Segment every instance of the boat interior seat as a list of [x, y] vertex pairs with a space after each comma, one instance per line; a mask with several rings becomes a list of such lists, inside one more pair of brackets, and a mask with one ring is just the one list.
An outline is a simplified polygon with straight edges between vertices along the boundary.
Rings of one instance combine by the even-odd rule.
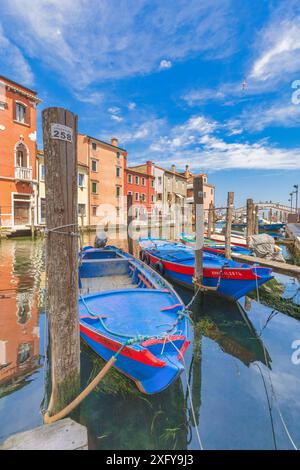
[[85, 278], [101, 277], [106, 276], [121, 275], [128, 274], [129, 268], [129, 261], [126, 259], [116, 258], [112, 258], [107, 263], [107, 259], [83, 259], [80, 265], [79, 269], [79, 273], [80, 277]]

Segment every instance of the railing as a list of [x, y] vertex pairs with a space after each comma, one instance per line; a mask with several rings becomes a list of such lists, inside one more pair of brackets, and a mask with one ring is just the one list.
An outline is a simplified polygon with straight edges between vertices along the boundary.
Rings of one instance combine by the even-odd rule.
[[32, 179], [32, 168], [30, 167], [15, 167], [15, 179], [27, 181], [31, 181]]

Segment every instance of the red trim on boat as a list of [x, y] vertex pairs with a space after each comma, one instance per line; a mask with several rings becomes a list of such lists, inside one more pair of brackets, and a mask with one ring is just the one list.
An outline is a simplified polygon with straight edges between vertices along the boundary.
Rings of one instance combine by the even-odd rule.
[[151, 346], [157, 344], [163, 344], [168, 342], [168, 338], [172, 341], [176, 341], [180, 340], [184, 341], [185, 340], [185, 336], [181, 335], [174, 335], [168, 337], [167, 340], [163, 339], [157, 339], [155, 338], [147, 340], [141, 343], [142, 346], [144, 347]]
[[[160, 360], [149, 351], [145, 349], [145, 350], [138, 351], [126, 345], [119, 354], [136, 361], [150, 366], [157, 367], [163, 367], [166, 365], [165, 361]], [[80, 323], [80, 331], [93, 340], [109, 349], [115, 352], [119, 350], [122, 345], [121, 343], [114, 341], [87, 327]]]
[[[255, 274], [254, 269], [257, 270], [257, 268], [248, 268], [225, 268], [221, 269], [211, 268], [203, 268], [203, 276], [207, 278], [220, 278], [220, 271], [222, 271], [221, 279], [248, 280], [253, 280], [262, 278], [257, 274]], [[150, 259], [151, 263], [155, 263], [158, 261], [162, 262], [165, 269], [171, 271], [192, 276], [194, 275], [194, 266], [188, 266], [174, 262], [166, 261], [152, 255], [150, 255]]]
[[138, 276], [138, 278], [142, 280], [142, 281], [147, 287], [152, 289], [153, 287], [146, 279], [146, 278], [139, 273]]
[[176, 304], [166, 307], [161, 308], [160, 310], [163, 311], [173, 310], [173, 309], [178, 307], [182, 307], [182, 304], [178, 303], [179, 304]]
[[186, 340], [183, 344], [182, 348], [181, 348], [179, 353], [178, 354], [178, 359], [181, 360], [182, 360], [183, 355], [188, 346], [189, 346], [190, 342], [191, 341]]

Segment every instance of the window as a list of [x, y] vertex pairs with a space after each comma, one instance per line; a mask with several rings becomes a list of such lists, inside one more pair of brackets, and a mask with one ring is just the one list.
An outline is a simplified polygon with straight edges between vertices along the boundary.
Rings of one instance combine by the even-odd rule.
[[151, 182], [151, 187], [154, 188], [154, 179], [152, 179]]
[[25, 121], [26, 107], [23, 105], [19, 103], [16, 103], [16, 121], [20, 122], [21, 123], [25, 123]]
[[84, 204], [78, 204], [78, 215], [81, 216], [85, 216], [86, 214], [86, 205]]
[[97, 207], [99, 206], [92, 206], [92, 215], [95, 216], [97, 215]]
[[19, 167], [23, 167], [27, 166], [25, 164], [24, 151], [20, 149], [18, 149], [17, 152], [17, 166]]
[[213, 195], [213, 189], [211, 189], [211, 195]]
[[120, 157], [120, 152], [117, 152], [116, 155], [119, 160]]
[[132, 191], [128, 191], [127, 195], [128, 193], [128, 195], [132, 195]]
[[151, 202], [154, 203], [155, 199], [154, 200], [154, 195], [151, 195]]
[[44, 164], [40, 164], [39, 168], [40, 170], [40, 181], [44, 181], [45, 179], [45, 168]]
[[116, 196], [117, 198], [120, 197], [121, 193], [121, 187], [120, 186], [116, 186]]
[[137, 176], [135, 176], [135, 184], [137, 184], [138, 186], [139, 182], [139, 177]]
[[145, 179], [146, 178], [142, 177], [142, 185], [145, 186]]
[[98, 164], [97, 160], [93, 160], [93, 158], [91, 162], [92, 166], [92, 170], [93, 172], [97, 172], [97, 162]]
[[5, 110], [6, 108], [6, 103], [2, 101], [0, 101], [0, 110]]
[[139, 201], [139, 193], [137, 192], [135, 192], [135, 201]]
[[120, 167], [116, 167], [116, 175], [117, 177], [121, 177], [121, 168]]
[[97, 194], [98, 185], [97, 182], [92, 182], [92, 192], [93, 194]]
[[141, 199], [143, 202], [146, 200], [146, 195], [143, 193], [142, 192]]
[[206, 192], [202, 193], [204, 194], [204, 198], [206, 198]]
[[85, 175], [81, 173], [78, 173], [78, 185], [80, 188], [84, 188], [85, 184], [84, 185], [85, 181]]
[[128, 183], [130, 183], [131, 185], [132, 181], [132, 176], [130, 173], [128, 176]]
[[92, 150], [97, 150], [97, 144], [93, 142], [92, 145]]
[[160, 176], [159, 175], [158, 180], [159, 185], [163, 184], [162, 183], [162, 177]]

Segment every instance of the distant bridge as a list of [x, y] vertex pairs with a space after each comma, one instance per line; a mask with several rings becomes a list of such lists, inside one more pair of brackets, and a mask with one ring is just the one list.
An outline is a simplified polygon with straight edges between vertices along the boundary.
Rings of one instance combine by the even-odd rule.
[[[269, 209], [287, 214], [292, 212], [291, 207], [283, 204], [273, 202], [269, 201], [271, 202], [254, 202], [254, 206], [258, 206], [259, 210], [271, 210]], [[246, 213], [247, 209], [246, 206], [234, 209], [235, 214], [241, 214]], [[295, 210], [293, 207], [293, 212], [295, 212]]]

